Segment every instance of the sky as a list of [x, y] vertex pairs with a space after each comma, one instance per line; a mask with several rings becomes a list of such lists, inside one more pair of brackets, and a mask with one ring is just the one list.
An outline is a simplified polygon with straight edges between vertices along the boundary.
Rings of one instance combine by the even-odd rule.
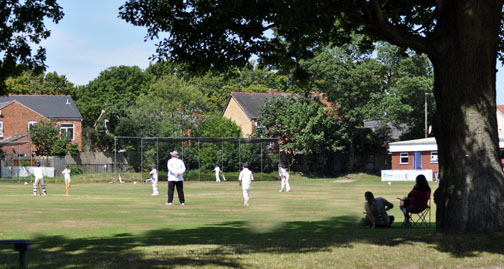
[[[146, 28], [134, 26], [118, 18], [118, 9], [126, 0], [58, 0], [59, 5], [63, 7], [65, 17], [57, 24], [49, 22], [45, 25], [51, 30], [51, 36], [40, 44], [46, 48], [48, 72], [56, 72], [60, 75], [65, 75], [69, 81], [77, 85], [84, 85], [99, 76], [100, 72], [110, 67], [122, 65], [131, 66], [135, 65], [143, 69], [147, 68], [149, 64], [149, 58], [155, 51], [156, 40], [143, 41], [147, 32]], [[504, 105], [504, 68], [501, 63], [497, 63], [497, 104]]]
[[99, 76], [100, 72], [110, 67], [122, 65], [132, 66], [136, 65], [143, 69], [147, 68], [149, 64], [149, 58], [155, 51], [156, 41], [143, 42], [147, 32], [145, 28], [136, 27], [118, 18], [118, 9], [126, 0], [58, 0], [58, 4], [63, 7], [64, 17], [57, 25], [47, 21], [46, 25], [51, 32], [51, 37], [41, 42], [41, 46], [46, 48], [48, 72], [56, 72], [60, 75], [65, 75], [69, 81], [77, 85], [83, 85]]

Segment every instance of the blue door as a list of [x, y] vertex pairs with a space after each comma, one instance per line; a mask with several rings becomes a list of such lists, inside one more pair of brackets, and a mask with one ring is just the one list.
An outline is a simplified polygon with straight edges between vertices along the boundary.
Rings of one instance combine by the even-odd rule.
[[413, 169], [422, 169], [422, 157], [421, 152], [414, 152], [413, 157]]

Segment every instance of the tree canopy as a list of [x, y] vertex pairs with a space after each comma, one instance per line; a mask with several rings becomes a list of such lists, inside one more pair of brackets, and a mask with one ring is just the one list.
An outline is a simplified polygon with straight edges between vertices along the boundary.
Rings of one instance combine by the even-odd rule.
[[63, 18], [64, 14], [61, 7], [57, 4], [56, 0], [33, 0], [29, 1], [12, 0], [8, 1], [2, 1], [0, 4], [0, 72], [0, 95], [6, 94], [4, 81], [10, 76], [18, 74], [23, 70], [30, 69], [35, 69], [40, 71], [45, 69], [45, 49], [39, 46], [35, 53], [32, 50], [32, 45], [40, 43], [43, 39], [47, 39], [50, 35], [50, 31], [45, 26], [45, 20], [50, 18], [53, 22], [58, 23]]
[[109, 119], [112, 130], [119, 121], [119, 117], [127, 114], [128, 106], [134, 104], [137, 96], [146, 91], [149, 84], [153, 78], [136, 66], [117, 66], [111, 67], [101, 72], [99, 76], [88, 84], [78, 89], [76, 104], [84, 119], [83, 125], [87, 127], [94, 126], [100, 115], [103, 108], [105, 112], [104, 118]]
[[44, 72], [37, 73], [33, 70], [25, 70], [18, 76], [11, 76], [5, 81], [7, 94], [39, 94], [62, 95], [70, 95], [75, 98], [76, 96], [76, 88], [73, 83], [69, 82], [65, 75], [58, 75], [57, 72], [44, 73]]

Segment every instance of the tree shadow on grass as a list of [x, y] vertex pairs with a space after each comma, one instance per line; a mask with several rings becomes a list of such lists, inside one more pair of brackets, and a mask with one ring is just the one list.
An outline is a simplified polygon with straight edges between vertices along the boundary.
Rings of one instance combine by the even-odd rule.
[[[40, 268], [54, 268], [69, 265], [78, 268], [148, 268], [159, 267], [168, 268], [180, 266], [209, 266], [239, 268], [249, 267], [236, 254], [271, 253], [275, 254], [319, 252], [330, 251], [334, 248], [353, 248], [352, 243], [360, 243], [394, 247], [416, 243], [424, 243], [438, 251], [448, 253], [455, 257], [471, 257], [481, 252], [504, 254], [504, 246], [500, 243], [504, 237], [503, 233], [460, 235], [441, 235], [435, 233], [434, 224], [429, 228], [414, 228], [406, 229], [395, 226], [390, 229], [369, 229], [359, 224], [356, 217], [342, 216], [320, 221], [297, 221], [287, 222], [276, 228], [262, 232], [255, 231], [245, 222], [228, 222], [187, 229], [167, 229], [152, 230], [140, 235], [122, 234], [101, 238], [67, 238], [59, 236], [39, 236], [33, 239], [35, 244], [28, 254], [28, 263]], [[0, 249], [0, 265], [17, 263], [15, 253], [6, 254], [5, 249]], [[196, 250], [192, 254], [191, 245], [207, 247], [206, 251]], [[154, 246], [155, 250], [149, 250], [147, 255], [137, 248]], [[166, 252], [167, 247], [172, 251]]]

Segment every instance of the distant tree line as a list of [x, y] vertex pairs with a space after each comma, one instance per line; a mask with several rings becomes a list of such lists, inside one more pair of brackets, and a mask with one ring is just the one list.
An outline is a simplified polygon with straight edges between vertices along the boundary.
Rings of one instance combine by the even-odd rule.
[[[390, 122], [404, 129], [406, 138], [418, 138], [423, 136], [424, 94], [432, 91], [433, 78], [431, 65], [425, 55], [413, 53], [385, 43], [378, 43], [374, 50], [361, 51], [350, 45], [336, 49], [329, 47], [322, 50], [311, 60], [302, 61], [301, 65], [308, 73], [309, 80], [300, 81], [291, 73], [263, 68], [253, 62], [243, 68], [234, 70], [226, 75], [209, 73], [197, 76], [187, 72], [184, 66], [166, 62], [153, 63], [145, 71], [136, 66], [115, 66], [102, 71], [99, 76], [85, 85], [76, 86], [63, 75], [29, 70], [6, 80], [7, 92], [14, 94], [64, 94], [71, 95], [83, 117], [83, 151], [112, 151], [115, 136], [163, 137], [199, 136], [204, 137], [239, 137], [241, 130], [236, 124], [221, 116], [231, 91], [254, 92], [266, 92], [273, 89], [283, 92], [295, 93], [296, 98], [274, 99], [261, 109], [262, 119], [254, 137], [280, 137], [286, 163], [303, 162], [305, 167], [323, 171], [337, 153], [350, 155], [376, 151], [383, 147], [383, 142], [389, 140], [390, 130], [385, 129], [374, 133], [363, 127], [363, 120], [374, 119]], [[188, 163], [202, 162], [204, 169], [212, 169], [215, 164], [220, 164], [221, 146], [214, 144], [205, 144], [201, 149], [201, 159], [197, 160], [191, 152], [195, 148], [187, 148]], [[244, 158], [251, 161], [252, 167], [261, 165], [261, 160], [254, 159], [261, 147], [246, 145], [243, 149]], [[238, 166], [238, 157], [231, 145], [226, 145], [226, 166]], [[154, 160], [153, 148], [145, 150], [145, 167]], [[267, 170], [273, 170], [277, 159], [271, 157], [262, 164]], [[314, 93], [322, 93], [332, 101], [332, 106], [324, 105]], [[124, 145], [129, 151], [138, 151], [139, 144]], [[162, 148], [163, 159], [167, 159], [170, 149]], [[433, 102], [429, 100], [429, 110], [434, 111]], [[355, 169], [352, 163], [346, 163], [347, 169]]]

